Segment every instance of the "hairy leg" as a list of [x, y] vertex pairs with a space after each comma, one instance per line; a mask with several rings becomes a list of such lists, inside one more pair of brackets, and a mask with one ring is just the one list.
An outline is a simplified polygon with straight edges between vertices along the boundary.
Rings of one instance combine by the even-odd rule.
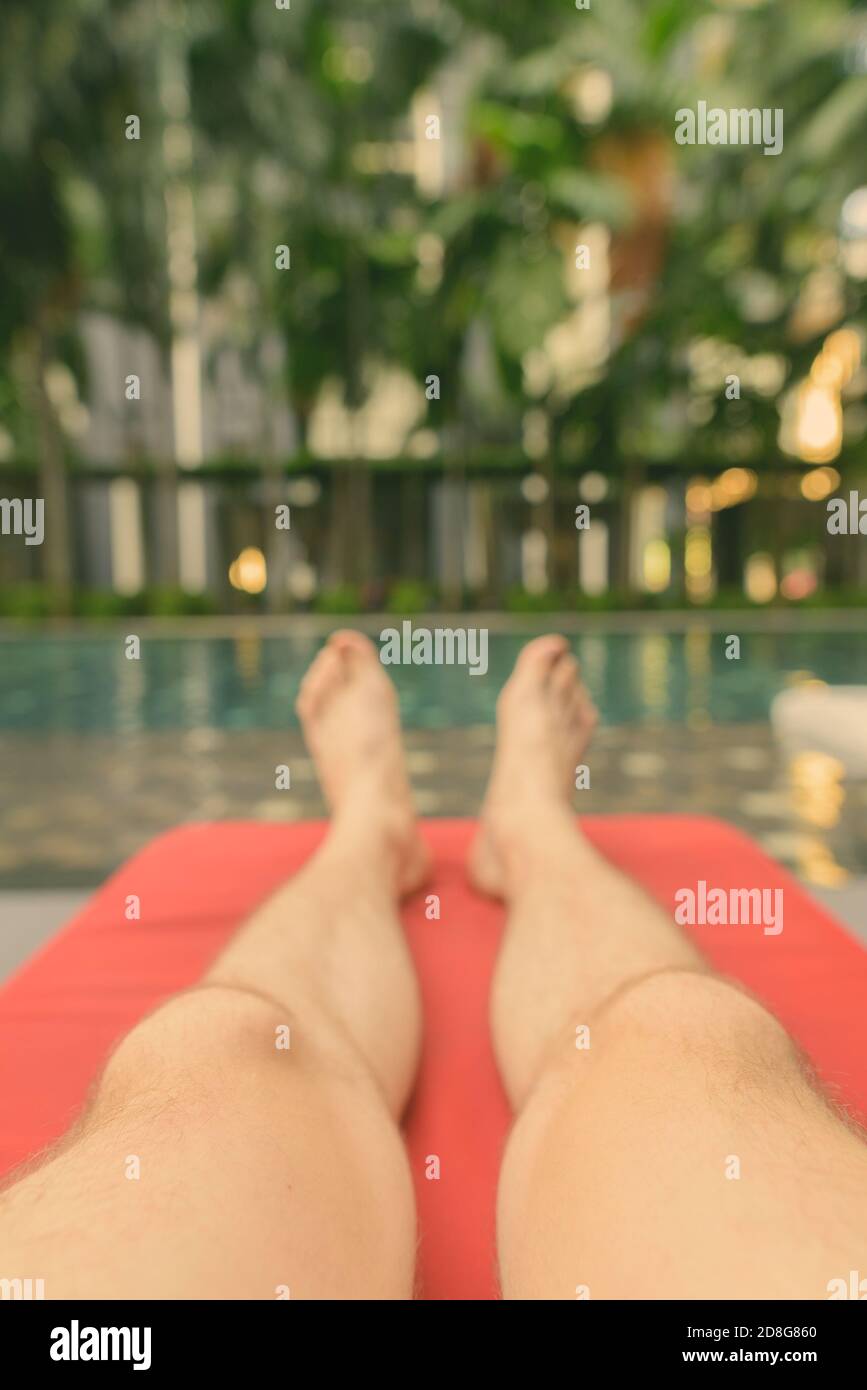
[[401, 748], [395, 696], [371, 645], [356, 634], [337, 634], [314, 662], [302, 688], [298, 710], [334, 816], [320, 853], [244, 924], [198, 987], [172, 999], [135, 1027], [110, 1057], [83, 1118], [56, 1150], [0, 1196], [0, 1274], [44, 1278], [47, 1297], [268, 1298], [410, 1298], [413, 1290], [416, 1238], [413, 1194], [397, 1120], [410, 1091], [418, 1052], [420, 1019], [416, 984], [397, 914], [398, 896], [414, 887], [425, 871], [425, 856], [415, 829]]
[[825, 1101], [779, 1023], [738, 987], [712, 975], [689, 941], [657, 905], [597, 853], [576, 828], [570, 805], [571, 778], [592, 733], [595, 715], [562, 639], [546, 638], [526, 648], [500, 701], [497, 756], [471, 868], [480, 887], [505, 897], [510, 914], [491, 994], [494, 1048], [517, 1118], [503, 1163], [498, 1204], [498, 1237], [504, 1294], [516, 1298], [827, 1297], [828, 1282], [867, 1265], [867, 1146]]

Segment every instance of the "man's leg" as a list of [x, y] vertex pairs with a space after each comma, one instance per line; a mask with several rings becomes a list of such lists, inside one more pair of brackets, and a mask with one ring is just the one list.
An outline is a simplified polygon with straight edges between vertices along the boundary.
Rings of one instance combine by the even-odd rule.
[[503, 1163], [498, 1206], [498, 1238], [504, 1295], [515, 1298], [696, 1298], [826, 1298], [829, 1280], [867, 1271], [867, 1147], [823, 1099], [779, 1023], [744, 992], [712, 974], [686, 938], [654, 903], [602, 858], [575, 828], [569, 789], [596, 719], [563, 641], [547, 637], [526, 648], [501, 699], [497, 756], [472, 867], [478, 885], [506, 897], [509, 919], [492, 990], [492, 1028], [496, 1054], [517, 1118]]
[[416, 983], [396, 910], [398, 895], [416, 885], [426, 868], [414, 825], [401, 748], [395, 694], [370, 643], [356, 634], [338, 634], [318, 657], [303, 685], [298, 710], [334, 815], [329, 837], [315, 858], [244, 925], [198, 987], [176, 997], [141, 1022], [113, 1052], [82, 1121], [51, 1156], [0, 1196], [0, 1275], [44, 1278], [47, 1297], [269, 1298], [410, 1298], [413, 1292], [416, 1228], [411, 1181], [397, 1122], [411, 1087], [418, 1051], [420, 1020]]

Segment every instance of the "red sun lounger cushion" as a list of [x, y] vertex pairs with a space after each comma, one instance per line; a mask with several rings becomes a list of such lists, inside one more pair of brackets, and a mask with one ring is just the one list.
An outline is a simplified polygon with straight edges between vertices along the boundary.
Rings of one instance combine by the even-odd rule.
[[[110, 1048], [148, 1010], [197, 979], [241, 920], [310, 855], [325, 831], [322, 824], [244, 823], [195, 824], [161, 836], [125, 865], [97, 892], [73, 922], [0, 990], [0, 1174], [63, 1133], [73, 1119]], [[487, 1037], [487, 993], [502, 922], [502, 909], [472, 892], [462, 870], [473, 827], [471, 821], [427, 821], [424, 830], [436, 860], [435, 878], [424, 891], [440, 895], [440, 920], [427, 919], [423, 894], [406, 904], [405, 922], [421, 980], [426, 1018], [425, 1047], [416, 1095], [406, 1125], [421, 1226], [419, 1292], [426, 1299], [488, 1299], [496, 1297], [494, 1208], [497, 1172], [510, 1117]], [[584, 820], [584, 829], [605, 855], [637, 880], [673, 915], [677, 890], [703, 882], [711, 889], [785, 889], [784, 930], [775, 937], [752, 925], [687, 927], [716, 966], [755, 992], [792, 1032], [838, 1100], [863, 1119], [867, 1113], [867, 954], [793, 879], [741, 833], [715, 820], [687, 817], [614, 816]], [[141, 921], [127, 922], [123, 907], [129, 892], [141, 897]], [[440, 1178], [426, 1177], [427, 1155], [440, 1157]]]

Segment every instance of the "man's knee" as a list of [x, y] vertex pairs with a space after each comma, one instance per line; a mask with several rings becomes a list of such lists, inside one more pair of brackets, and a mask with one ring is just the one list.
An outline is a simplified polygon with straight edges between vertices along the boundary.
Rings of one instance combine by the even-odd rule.
[[292, 1019], [272, 1001], [246, 991], [196, 986], [169, 999], [139, 1021], [115, 1048], [106, 1063], [94, 1098], [101, 1115], [135, 1101], [150, 1109], [170, 1109], [175, 1099], [188, 1103], [189, 1095], [197, 1096], [201, 1105], [213, 1104], [216, 1097], [233, 1093], [236, 1074], [256, 1069], [257, 1060], [265, 1065], [276, 1059], [281, 1027], [291, 1037]]
[[746, 1068], [753, 1062], [756, 1069], [797, 1061], [797, 1051], [779, 1021], [759, 1002], [733, 982], [700, 971], [666, 970], [646, 975], [620, 988], [600, 1010], [598, 1027], [601, 1038], [614, 1037], [676, 1049], [681, 1053], [708, 1055], [723, 1063], [727, 1058]]
[[206, 982], [173, 997], [139, 1022], [117, 1047], [108, 1060], [94, 1097], [94, 1110], [102, 1117], [134, 1104], [150, 1112], [168, 1114], [176, 1108], [216, 1115], [236, 1108], [272, 1104], [288, 1082], [312, 1095], [325, 1084], [378, 1095], [365, 1063], [334, 1021], [312, 1002], [300, 997], [290, 1007], [263, 993], [236, 983]]

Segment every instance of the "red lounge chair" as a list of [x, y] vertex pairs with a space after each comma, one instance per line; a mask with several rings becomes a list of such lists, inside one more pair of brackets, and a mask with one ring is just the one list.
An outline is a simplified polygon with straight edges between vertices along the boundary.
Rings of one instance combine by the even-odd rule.
[[[111, 1045], [160, 1000], [196, 981], [241, 919], [309, 856], [324, 832], [321, 824], [242, 823], [189, 825], [158, 838], [118, 871], [65, 930], [0, 989], [0, 1174], [32, 1154], [68, 1128]], [[427, 1299], [488, 1299], [496, 1297], [494, 1202], [499, 1159], [510, 1119], [487, 1038], [487, 991], [502, 920], [501, 908], [471, 892], [462, 869], [473, 823], [466, 821], [430, 821], [425, 828], [437, 865], [434, 881], [405, 907], [405, 922], [423, 986], [427, 1036], [418, 1087], [406, 1127], [421, 1220], [419, 1295]], [[744, 983], [778, 1016], [812, 1059], [828, 1089], [856, 1116], [867, 1119], [867, 954], [792, 878], [741, 833], [716, 820], [687, 817], [614, 816], [584, 820], [584, 829], [610, 859], [641, 882], [673, 916], [676, 891], [702, 881], [724, 889], [783, 888], [786, 926], [776, 937], [764, 934], [760, 926], [689, 927], [716, 967]], [[134, 892], [141, 899], [141, 921], [124, 917], [125, 898]], [[425, 917], [425, 892], [440, 896], [440, 920]], [[440, 1178], [426, 1178], [427, 1156], [440, 1159]]]

